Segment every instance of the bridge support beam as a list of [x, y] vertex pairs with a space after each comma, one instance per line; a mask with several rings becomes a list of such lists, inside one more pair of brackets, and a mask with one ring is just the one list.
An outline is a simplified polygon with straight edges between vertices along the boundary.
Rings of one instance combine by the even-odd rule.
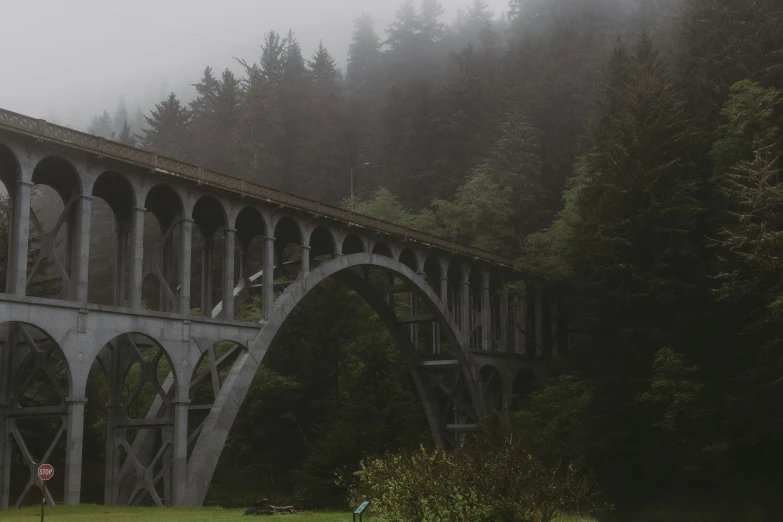
[[66, 425], [66, 441], [65, 480], [64, 503], [68, 505], [76, 505], [80, 504], [82, 467], [83, 441], [84, 418], [86, 398], [78, 398], [67, 400], [68, 410]]
[[72, 245], [74, 249], [72, 257], [72, 284], [73, 288], [71, 298], [77, 302], [86, 304], [88, 295], [89, 262], [90, 246], [90, 228], [91, 222], [92, 196], [81, 195], [75, 211], [76, 215], [76, 221], [74, 229], [75, 235]]
[[213, 231], [209, 230], [202, 230], [203, 246], [202, 254], [201, 293], [200, 307], [202, 316], [211, 318], [213, 307], [212, 293], [213, 289], [213, 275], [212, 266], [214, 254], [213, 243]]
[[193, 220], [189, 218], [183, 218], [181, 224], [181, 234], [179, 262], [179, 311], [183, 314], [189, 314], [190, 309], [191, 287], [192, 238], [192, 230]]
[[481, 271], [481, 286], [480, 313], [481, 329], [482, 333], [481, 338], [481, 349], [485, 351], [492, 351], [492, 331], [490, 287], [490, 272], [485, 269]]
[[8, 431], [8, 423], [7, 414], [9, 406], [10, 369], [11, 359], [10, 355], [11, 350], [8, 341], [0, 346], [0, 510], [8, 509], [9, 505], [9, 492], [10, 486], [9, 482], [10, 474], [10, 435]]
[[173, 402], [174, 410], [174, 438], [173, 443], [172, 482], [173, 497], [171, 500], [171, 505], [176, 506], [184, 506], [187, 502], [187, 461], [188, 439], [188, 415], [189, 407], [191, 400], [181, 398]]
[[234, 291], [235, 251], [235, 237], [236, 231], [226, 227], [224, 235], [224, 248], [223, 271], [222, 294], [222, 302], [223, 318], [227, 320], [234, 320]]
[[511, 352], [510, 345], [509, 326], [510, 328], [509, 311], [509, 297], [507, 291], [507, 287], [504, 281], [500, 291], [500, 311], [499, 309], [500, 317], [500, 341], [503, 352]]
[[517, 298], [514, 314], [514, 321], [512, 325], [514, 342], [514, 351], [518, 354], [527, 354], [527, 309], [525, 296], [524, 295]]
[[274, 252], [275, 238], [270, 236], [265, 237], [264, 251], [262, 285], [263, 318], [268, 320], [271, 316], [273, 309], [274, 293], [273, 289], [274, 279]]
[[140, 207], [134, 207], [132, 210], [131, 225], [131, 233], [129, 251], [130, 261], [128, 299], [128, 307], [135, 309], [141, 309], [143, 276], [144, 240], [144, 218], [146, 210]]
[[28, 252], [30, 217], [31, 189], [33, 184], [26, 180], [23, 172], [22, 180], [18, 180], [13, 199], [13, 219], [9, 242], [10, 246], [7, 280], [7, 292], [14, 295], [21, 296], [26, 296]]

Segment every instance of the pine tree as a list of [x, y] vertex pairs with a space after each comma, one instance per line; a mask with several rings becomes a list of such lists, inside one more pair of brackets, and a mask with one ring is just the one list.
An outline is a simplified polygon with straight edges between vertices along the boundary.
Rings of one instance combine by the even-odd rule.
[[119, 100], [112, 119], [114, 127], [113, 128], [113, 132], [115, 136], [120, 136], [122, 133], [125, 126], [129, 120], [128, 110], [124, 98], [120, 98]]
[[123, 144], [132, 147], [136, 147], [137, 143], [136, 139], [133, 134], [127, 120], [123, 124], [123, 125], [118, 137], [118, 141]]
[[307, 62], [314, 83], [318, 86], [334, 87], [341, 78], [341, 74], [336, 65], [335, 61], [329, 52], [324, 46], [322, 40], [312, 59]]
[[441, 41], [445, 33], [445, 27], [440, 21], [440, 17], [444, 14], [445, 10], [439, 0], [422, 0], [420, 12], [420, 33], [421, 39], [425, 46], [431, 46]]
[[109, 139], [114, 139], [114, 123], [111, 117], [107, 111], [103, 111], [101, 115], [93, 119], [88, 132], [91, 134]]
[[398, 9], [396, 13], [395, 19], [386, 31], [388, 38], [384, 43], [389, 46], [391, 52], [406, 58], [410, 58], [409, 52], [411, 48], [415, 48], [420, 33], [421, 23], [412, 0], [406, 0]]
[[280, 152], [282, 171], [283, 190], [299, 194], [306, 182], [307, 174], [304, 170], [304, 160], [301, 153], [302, 149], [308, 138], [307, 133], [312, 129], [309, 123], [310, 115], [307, 110], [307, 102], [311, 97], [307, 76], [307, 70], [300, 46], [293, 32], [290, 30], [285, 40], [286, 45], [283, 57], [283, 74], [280, 94], [283, 135]]
[[151, 112], [149, 117], [145, 116], [146, 127], [142, 130], [142, 134], [136, 136], [143, 148], [153, 151], [159, 154], [186, 161], [189, 159], [191, 145], [190, 126], [191, 118], [190, 111], [181, 104], [175, 93], [171, 93], [167, 98], [160, 103]]
[[318, 198], [329, 203], [337, 204], [345, 193], [345, 166], [348, 162], [345, 123], [345, 107], [340, 88], [341, 73], [328, 50], [321, 43], [312, 58], [307, 63], [309, 79], [311, 84], [308, 89], [309, 97], [307, 105], [308, 131], [300, 152], [303, 162], [303, 170], [305, 174], [299, 189], [302, 194], [308, 197]]
[[373, 19], [368, 14], [364, 14], [355, 20], [352, 41], [349, 46], [347, 71], [346, 72], [346, 79], [352, 94], [363, 93], [375, 87], [379, 79], [378, 75], [381, 55], [381, 46], [380, 39], [375, 31]]
[[236, 172], [252, 181], [279, 189], [281, 185], [280, 171], [281, 163], [279, 152], [282, 140], [282, 106], [280, 98], [280, 87], [282, 82], [284, 46], [277, 33], [271, 32], [265, 36], [265, 43], [262, 47], [261, 63], [250, 65], [241, 60], [247, 76], [242, 80], [242, 95], [238, 113], [238, 123], [236, 127], [236, 152], [233, 163]]

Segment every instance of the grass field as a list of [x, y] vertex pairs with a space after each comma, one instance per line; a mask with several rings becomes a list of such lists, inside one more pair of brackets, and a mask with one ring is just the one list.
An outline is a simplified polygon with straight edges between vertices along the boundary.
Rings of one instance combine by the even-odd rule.
[[[345, 512], [324, 512], [255, 517], [244, 516], [243, 510], [227, 510], [219, 508], [170, 508], [109, 508], [102, 506], [69, 506], [47, 507], [45, 521], [52, 522], [186, 522], [213, 521], [230, 522], [256, 520], [265, 520], [295, 522], [347, 522], [352, 520], [351, 515]], [[0, 522], [34, 522], [40, 518], [40, 507], [30, 508], [0, 512]], [[581, 522], [575, 519], [564, 519], [559, 522]], [[372, 518], [364, 517], [365, 522], [371, 522]]]
[[[244, 510], [226, 510], [219, 508], [176, 509], [144, 508], [109, 508], [102, 506], [59, 506], [46, 508], [46, 522], [156, 522], [187, 522], [212, 521], [230, 522], [256, 520], [285, 520], [289, 522], [345, 522], [351, 520], [351, 515], [344, 513], [308, 513], [258, 517], [248, 517], [243, 514]], [[40, 518], [40, 507], [0, 512], [0, 522], [32, 522]]]

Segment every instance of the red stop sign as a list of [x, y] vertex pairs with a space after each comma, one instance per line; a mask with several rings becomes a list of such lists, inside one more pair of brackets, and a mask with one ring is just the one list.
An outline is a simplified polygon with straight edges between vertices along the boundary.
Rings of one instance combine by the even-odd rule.
[[48, 481], [53, 477], [54, 473], [54, 469], [52, 465], [48, 464], [41, 464], [38, 469], [38, 477], [43, 481]]

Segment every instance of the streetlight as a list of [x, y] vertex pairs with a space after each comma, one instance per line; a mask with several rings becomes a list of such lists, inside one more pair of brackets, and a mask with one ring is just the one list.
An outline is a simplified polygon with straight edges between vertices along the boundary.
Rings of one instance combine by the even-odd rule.
[[354, 212], [354, 198], [353, 177], [353, 170], [360, 167], [369, 166], [371, 162], [367, 162], [362, 164], [357, 165], [351, 168], [350, 175], [350, 208], [351, 212]]

